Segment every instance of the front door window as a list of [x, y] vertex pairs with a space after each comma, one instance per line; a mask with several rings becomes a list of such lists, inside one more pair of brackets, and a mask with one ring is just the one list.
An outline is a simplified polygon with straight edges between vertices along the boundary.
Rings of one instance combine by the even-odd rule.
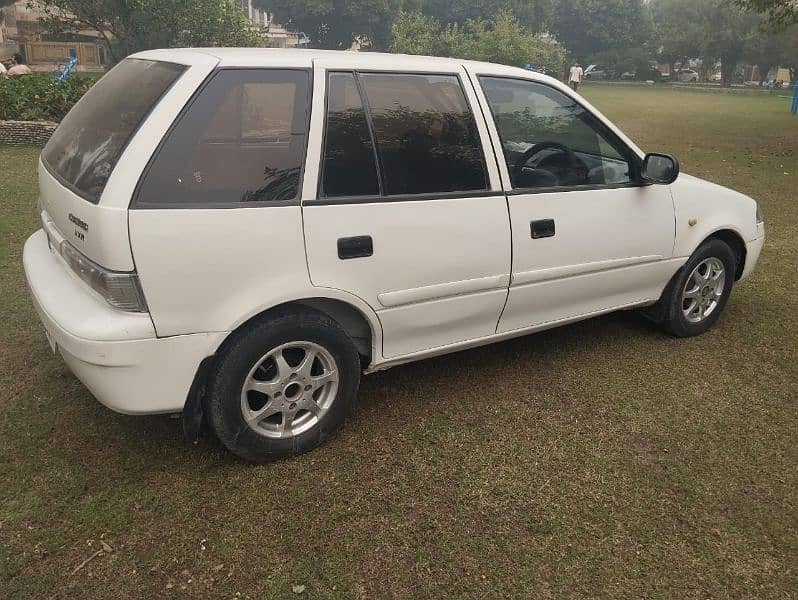
[[569, 96], [545, 84], [523, 80], [498, 77], [479, 77], [480, 81], [492, 112], [501, 141], [513, 189], [546, 188], [573, 188], [628, 184], [633, 181], [632, 158], [628, 150], [608, 133], [595, 117]]

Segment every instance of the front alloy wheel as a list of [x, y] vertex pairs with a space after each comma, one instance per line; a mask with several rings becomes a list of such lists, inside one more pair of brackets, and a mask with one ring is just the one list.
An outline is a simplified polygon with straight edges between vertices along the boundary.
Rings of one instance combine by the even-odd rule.
[[725, 283], [725, 269], [723, 263], [717, 258], [711, 257], [700, 262], [691, 272], [684, 287], [682, 295], [682, 310], [686, 320], [691, 323], [699, 323], [710, 316], [717, 308], [724, 291]]
[[729, 245], [721, 239], [711, 238], [703, 243], [692, 255], [667, 286], [660, 301], [663, 310], [662, 323], [667, 331], [679, 337], [698, 335], [706, 331], [716, 322], [730, 295], [736, 270], [736, 257]]

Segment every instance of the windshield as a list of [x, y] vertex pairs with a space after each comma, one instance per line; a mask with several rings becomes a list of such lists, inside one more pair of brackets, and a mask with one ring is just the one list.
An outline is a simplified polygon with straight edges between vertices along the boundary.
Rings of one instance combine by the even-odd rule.
[[127, 58], [98, 81], [65, 117], [44, 149], [42, 155], [43, 162], [59, 180], [88, 201], [97, 203], [118, 159], [133, 134], [152, 108], [187, 67], [170, 63]]

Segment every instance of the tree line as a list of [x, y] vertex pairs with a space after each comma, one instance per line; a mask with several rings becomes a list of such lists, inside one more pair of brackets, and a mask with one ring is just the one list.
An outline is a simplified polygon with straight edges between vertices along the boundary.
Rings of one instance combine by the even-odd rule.
[[[567, 61], [610, 63], [624, 69], [644, 69], [652, 59], [674, 65], [698, 57], [707, 71], [720, 61], [723, 83], [731, 83], [740, 60], [759, 66], [760, 74], [777, 65], [789, 68], [795, 81], [798, 64], [798, 6], [794, 0], [254, 0], [252, 4], [273, 14], [276, 21], [308, 36], [313, 47], [344, 50], [355, 44], [370, 50], [453, 56], [517, 65], [528, 63], [561, 73]], [[37, 5], [45, 7], [45, 23], [51, 33], [95, 29], [105, 39], [114, 60], [141, 49], [181, 46], [262, 46], [264, 31], [249, 21], [233, 0], [39, 0]]]
[[694, 58], [701, 59], [706, 72], [719, 62], [724, 85], [732, 82], [737, 64], [743, 60], [756, 65], [765, 76], [770, 68], [779, 65], [789, 68], [795, 81], [798, 64], [798, 6], [793, 0], [737, 0], [737, 4], [724, 0], [528, 0], [255, 0], [255, 4], [274, 14], [278, 21], [307, 34], [318, 48], [345, 49], [357, 42], [375, 50], [466, 57], [518, 65], [526, 63], [557, 70], [566, 57], [550, 43], [554, 38], [570, 60], [611, 63], [624, 70], [645, 70], [652, 59], [673, 65]]

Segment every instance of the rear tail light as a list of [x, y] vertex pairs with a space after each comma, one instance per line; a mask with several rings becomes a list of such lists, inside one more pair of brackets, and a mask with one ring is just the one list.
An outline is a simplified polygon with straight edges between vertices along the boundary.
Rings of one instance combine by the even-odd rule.
[[58, 245], [58, 252], [75, 274], [108, 302], [112, 306], [121, 310], [133, 312], [147, 312], [148, 308], [141, 288], [137, 272], [118, 272], [108, 270], [90, 260], [65, 240]]

